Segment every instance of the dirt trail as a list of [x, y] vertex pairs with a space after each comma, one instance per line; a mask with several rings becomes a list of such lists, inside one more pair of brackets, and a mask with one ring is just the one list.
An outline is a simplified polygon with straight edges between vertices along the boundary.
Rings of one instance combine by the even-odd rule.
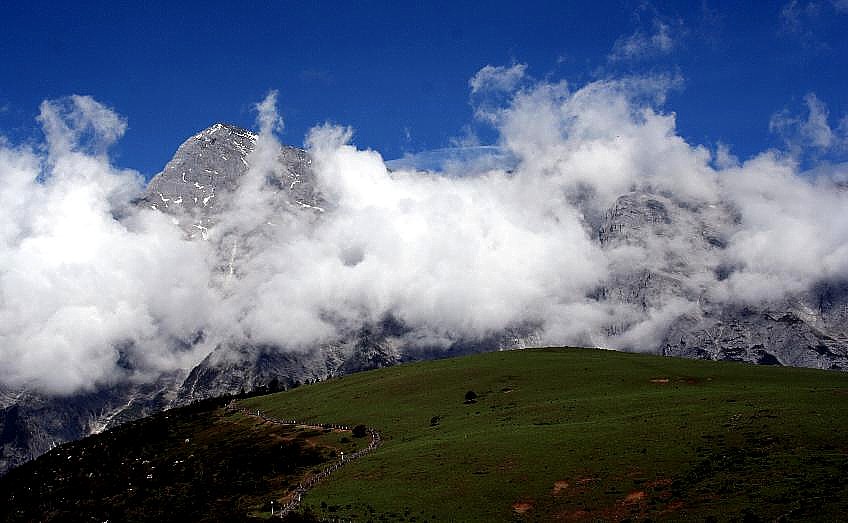
[[[368, 446], [354, 453], [343, 455], [339, 460], [328, 466], [318, 473], [310, 476], [297, 487], [291, 496], [290, 500], [279, 512], [273, 515], [282, 517], [294, 510], [301, 503], [303, 495], [316, 485], [325, 480], [334, 472], [349, 462], [373, 452], [383, 442], [380, 432], [370, 427], [365, 427], [370, 439]], [[246, 415], [260, 418], [264, 421], [285, 426], [308, 428], [320, 430], [331, 429], [335, 430], [352, 431], [352, 427], [340, 424], [315, 424], [300, 422], [294, 419], [280, 419], [263, 414], [261, 410], [249, 409], [239, 406], [234, 400], [225, 407], [229, 410], [239, 411]]]

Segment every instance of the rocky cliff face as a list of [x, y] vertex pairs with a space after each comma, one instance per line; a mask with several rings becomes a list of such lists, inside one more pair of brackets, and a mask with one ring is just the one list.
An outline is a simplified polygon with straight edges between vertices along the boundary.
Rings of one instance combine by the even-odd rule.
[[[731, 206], [713, 205], [692, 206], [679, 203], [667, 196], [635, 191], [620, 197], [608, 212], [598, 232], [599, 241], [606, 250], [629, 246], [645, 247], [655, 258], [646, 263], [629, 264], [614, 269], [612, 278], [597, 291], [597, 298], [608, 302], [633, 306], [645, 311], [660, 309], [676, 298], [687, 304], [694, 304], [666, 325], [654, 350], [665, 355], [702, 359], [743, 361], [752, 363], [834, 369], [848, 369], [848, 282], [823, 282], [808, 292], [776, 303], [736, 305], [715, 302], [709, 295], [707, 282], [725, 279], [735, 268], [723, 265], [721, 253], [740, 218]], [[627, 330], [627, 324], [610, 329]]]
[[[822, 282], [812, 290], [778, 304], [729, 305], [715, 301], [707, 291], [709, 282], [726, 278], [735, 268], [724, 265], [722, 253], [741, 218], [731, 205], [682, 203], [670, 195], [641, 190], [621, 195], [591, 227], [599, 246], [610, 254], [610, 276], [586, 298], [621, 312], [606, 328], [605, 337], [627, 333], [638, 318], [675, 307], [665, 321], [655, 322], [655, 346], [630, 348], [684, 357], [835, 369], [848, 368], [848, 282]], [[405, 326], [392, 317], [351, 329], [337, 339], [308, 350], [286, 350], [236, 339], [218, 344], [194, 369], [168, 375], [148, 384], [126, 384], [65, 398], [48, 397], [25, 391], [0, 390], [0, 473], [60, 444], [172, 405], [266, 385], [275, 380], [281, 387], [405, 361], [536, 345], [541, 341], [534, 326], [512, 327], [485, 340], [456, 340], [450, 348], [404, 347]], [[235, 209], [240, 183], [249, 169], [248, 155], [257, 145], [257, 135], [232, 125], [216, 124], [185, 141], [161, 173], [152, 179], [138, 204], [170, 215], [193, 240], [211, 242], [220, 260], [220, 270], [233, 272], [233, 246], [263, 232], [261, 228], [248, 230], [232, 228], [220, 237], [210, 237], [209, 231]], [[308, 213], [317, 221], [330, 205], [318, 189], [308, 154], [300, 148], [281, 147], [276, 166], [262, 183], [277, 209]], [[614, 255], [632, 248], [639, 248], [648, 257], [634, 262], [631, 257]]]
[[97, 433], [130, 420], [137, 419], [166, 408], [172, 404], [184, 376], [181, 372], [162, 376], [152, 383], [124, 384], [66, 397], [49, 396], [29, 391], [15, 391], [7, 390], [0, 392], [0, 474], [15, 466], [35, 458], [62, 443]]
[[[204, 238], [209, 228], [216, 222], [217, 218], [232, 202], [233, 195], [239, 186], [239, 181], [248, 169], [247, 156], [256, 146], [257, 136], [249, 131], [235, 126], [218, 123], [185, 141], [162, 171], [151, 180], [144, 197], [137, 203], [176, 216], [190, 237]], [[292, 147], [282, 147], [277, 160], [281, 168], [266, 182], [276, 189], [276, 198], [280, 206], [294, 206], [322, 211], [323, 198], [317, 192], [308, 156], [304, 150]]]

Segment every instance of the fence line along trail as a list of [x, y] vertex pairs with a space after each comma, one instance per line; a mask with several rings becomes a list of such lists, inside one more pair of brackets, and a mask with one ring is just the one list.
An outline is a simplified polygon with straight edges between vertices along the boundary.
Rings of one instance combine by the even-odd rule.
[[[278, 512], [273, 515], [282, 517], [294, 510], [300, 503], [305, 493], [319, 483], [325, 480], [334, 472], [349, 462], [373, 452], [383, 442], [380, 432], [371, 427], [366, 427], [366, 432], [370, 438], [369, 445], [351, 454], [342, 453], [340, 459], [329, 465], [319, 472], [306, 478], [294, 491], [291, 500]], [[241, 412], [246, 415], [259, 418], [266, 422], [286, 426], [308, 428], [320, 430], [337, 430], [352, 431], [353, 427], [342, 424], [329, 424], [325, 423], [319, 424], [300, 422], [295, 419], [281, 419], [263, 414], [261, 410], [241, 407], [233, 400], [225, 407], [229, 410]]]

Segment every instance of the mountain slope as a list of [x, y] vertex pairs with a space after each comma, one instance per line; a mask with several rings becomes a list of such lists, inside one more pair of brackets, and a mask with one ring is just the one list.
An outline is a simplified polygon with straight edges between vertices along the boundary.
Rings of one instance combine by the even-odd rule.
[[[848, 375], [836, 372], [701, 361], [585, 349], [546, 349], [502, 352], [406, 365], [352, 375], [274, 395], [250, 399], [244, 403], [274, 415], [347, 423], [360, 422], [378, 428], [384, 436], [382, 448], [309, 493], [303, 502], [325, 518], [411, 520], [540, 520], [723, 520], [839, 520], [848, 506], [848, 448], [841, 439], [848, 422]], [[474, 401], [467, 400], [469, 390], [477, 393]]]
[[[324, 519], [408, 521], [603, 520], [839, 520], [848, 508], [848, 450], [841, 436], [848, 427], [848, 374], [827, 371], [709, 362], [586, 349], [541, 349], [500, 352], [409, 364], [355, 374], [277, 394], [242, 400], [240, 404], [280, 418], [320, 423], [367, 424], [381, 431], [383, 443], [376, 451], [343, 467], [304, 497], [305, 509]], [[162, 517], [163, 506], [189, 520], [238, 520], [250, 514], [267, 516], [271, 499], [280, 503], [295, 486], [292, 478], [310, 466], [309, 455], [280, 456], [279, 439], [303, 439], [240, 416], [202, 406], [164, 413], [54, 450], [0, 480], [0, 519], [14, 520], [24, 510], [29, 520], [56, 521], [68, 514], [123, 520]], [[354, 438], [317, 434], [320, 446], [358, 445]]]
[[224, 402], [219, 400], [161, 413], [77, 442], [60, 446], [38, 460], [15, 470], [0, 480], [0, 521], [255, 521], [256, 516], [267, 516], [278, 492], [293, 488], [307, 476], [338, 460], [339, 452], [352, 453], [364, 446], [361, 439], [352, 438], [350, 433], [273, 425], [221, 408]]

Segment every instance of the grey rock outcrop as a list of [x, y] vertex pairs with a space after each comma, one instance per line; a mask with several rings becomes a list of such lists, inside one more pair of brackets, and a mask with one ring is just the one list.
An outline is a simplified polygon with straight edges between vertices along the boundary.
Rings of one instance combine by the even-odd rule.
[[[207, 230], [214, 225], [221, 213], [227, 210], [238, 187], [240, 179], [248, 170], [247, 156], [256, 147], [257, 135], [240, 127], [221, 123], [217, 123], [185, 141], [178, 149], [161, 173], [152, 178], [144, 195], [137, 203], [176, 216], [187, 234], [194, 238], [205, 238]], [[280, 207], [289, 206], [323, 211], [324, 201], [316, 189], [308, 155], [303, 149], [283, 146], [277, 159], [280, 169], [265, 182], [275, 190], [275, 196]]]
[[[595, 298], [608, 303], [632, 305], [645, 311], [660, 308], [675, 298], [694, 305], [668, 324], [655, 347], [640, 347], [666, 355], [702, 359], [743, 361], [751, 363], [834, 369], [848, 369], [848, 282], [822, 282], [806, 293], [775, 303], [738, 305], [712, 301], [708, 292], [709, 282], [726, 279], [735, 269], [722, 263], [722, 252], [741, 217], [730, 205], [712, 204], [691, 205], [678, 202], [668, 196], [642, 192], [633, 192], [620, 197], [609, 210], [598, 234], [599, 241], [606, 250], [628, 245], [645, 248], [653, 258], [647, 263], [614, 267], [611, 278], [595, 292]], [[609, 334], [618, 334], [630, 326], [626, 325], [610, 325]]]
[[0, 392], [0, 475], [13, 467], [35, 458], [62, 443], [98, 433], [125, 422], [140, 418], [162, 410], [171, 405], [176, 396], [176, 390], [185, 375], [180, 372], [161, 376], [151, 383], [128, 383], [100, 388], [95, 391], [76, 394], [72, 396], [51, 396], [29, 391], [13, 391], [7, 390]]

